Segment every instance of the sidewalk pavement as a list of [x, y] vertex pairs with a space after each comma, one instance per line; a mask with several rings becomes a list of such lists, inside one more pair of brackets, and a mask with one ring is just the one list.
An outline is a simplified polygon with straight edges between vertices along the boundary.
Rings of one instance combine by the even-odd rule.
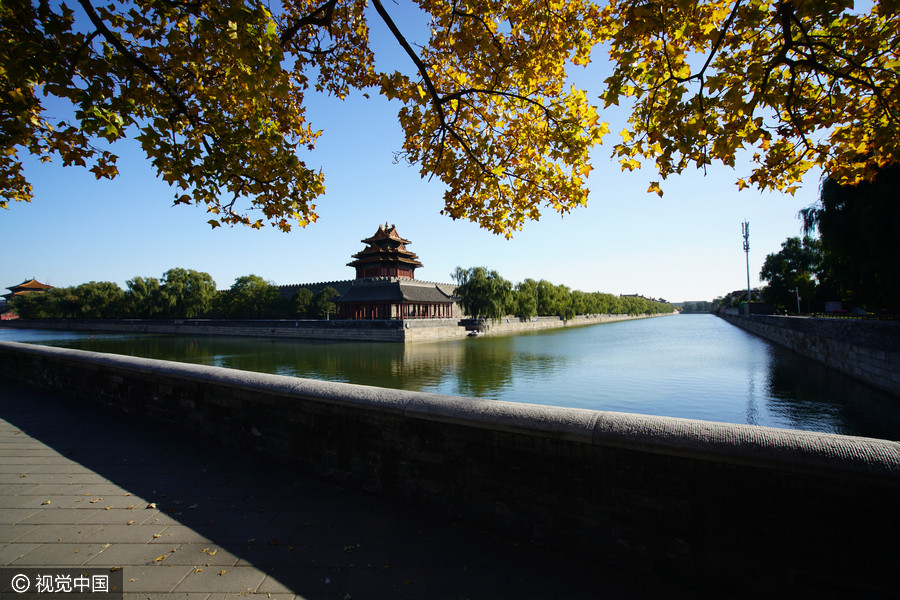
[[537, 548], [515, 544], [419, 510], [392, 504], [371, 496], [312, 479], [257, 457], [227, 451], [208, 442], [174, 435], [155, 425], [127, 418], [69, 398], [2, 382], [0, 386], [0, 566], [70, 566], [122, 568], [125, 599], [177, 598], [207, 600], [255, 596], [277, 600], [322, 599], [360, 600], [380, 598], [429, 599], [557, 599], [654, 597], [638, 581]]

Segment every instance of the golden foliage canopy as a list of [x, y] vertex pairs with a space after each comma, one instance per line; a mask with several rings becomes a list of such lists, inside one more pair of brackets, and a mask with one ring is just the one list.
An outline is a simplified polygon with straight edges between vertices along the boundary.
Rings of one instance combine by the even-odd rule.
[[[868, 12], [855, 10], [853, 0], [611, 0], [603, 10], [603, 40], [609, 43], [614, 69], [602, 97], [607, 107], [628, 98], [634, 107], [615, 152], [624, 168], [637, 168], [643, 159], [655, 165], [663, 179], [692, 165], [703, 168], [715, 160], [734, 167], [738, 153], [744, 149], [752, 157], [753, 171], [737, 185], [794, 192], [803, 174], [817, 166], [843, 184], [871, 178], [881, 165], [900, 162], [900, 12], [897, 0], [874, 0]], [[661, 194], [658, 182], [649, 189]]]
[[[33, 196], [19, 156], [23, 152], [88, 168], [99, 178], [116, 177], [116, 157], [106, 145], [128, 135], [137, 139], [160, 176], [176, 189], [175, 202], [207, 206], [212, 224], [274, 225], [285, 231], [317, 220], [315, 200], [324, 193], [324, 176], [302, 161], [321, 133], [306, 119], [305, 94], [324, 93], [343, 98], [354, 90], [374, 91], [398, 102], [404, 157], [446, 185], [444, 213], [508, 236], [546, 209], [564, 213], [586, 203], [591, 151], [609, 130], [586, 92], [569, 84], [568, 67], [587, 64], [601, 42], [612, 63], [601, 99], [607, 106], [627, 101], [631, 116], [614, 151], [625, 170], [653, 163], [662, 177], [717, 161], [733, 166], [742, 148], [754, 156], [754, 171], [737, 185], [792, 191], [804, 173], [818, 165], [844, 183], [867, 177], [880, 165], [898, 161], [898, 2], [876, 1], [869, 12], [854, 11], [849, 0], [613, 0], [601, 7], [587, 0], [413, 0], [430, 18], [430, 37], [415, 49], [381, 0], [210, 0], [71, 0], [74, 8], [53, 0], [3, 0], [0, 11], [0, 206]], [[414, 66], [413, 74], [377, 71], [369, 42], [369, 25], [374, 18], [384, 23]], [[74, 109], [71, 118], [51, 119], [45, 105], [47, 97], [68, 101]], [[648, 191], [663, 193], [658, 181]]]

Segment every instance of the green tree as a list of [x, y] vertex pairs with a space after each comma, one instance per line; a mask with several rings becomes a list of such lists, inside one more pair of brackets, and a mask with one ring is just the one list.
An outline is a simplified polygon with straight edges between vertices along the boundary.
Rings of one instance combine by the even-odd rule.
[[135, 318], [151, 318], [161, 313], [168, 303], [163, 299], [160, 279], [153, 277], [143, 277], [137, 276], [127, 281], [124, 302], [126, 314]]
[[293, 315], [291, 316], [306, 317], [310, 317], [314, 316], [312, 311], [313, 299], [313, 294], [308, 288], [300, 288], [293, 296], [291, 300], [291, 308]]
[[537, 295], [537, 305], [538, 315], [543, 316], [550, 316], [558, 314], [559, 306], [558, 291], [555, 285], [546, 280], [542, 279], [537, 283], [536, 289]]
[[56, 308], [54, 305], [53, 299], [48, 290], [47, 292], [28, 292], [16, 295], [10, 300], [10, 306], [20, 318], [28, 320], [37, 319], [52, 318], [56, 316]]
[[816, 285], [815, 276], [821, 264], [821, 254], [818, 241], [809, 237], [792, 237], [783, 242], [779, 252], [767, 255], [760, 273], [760, 279], [769, 283], [762, 291], [764, 301], [775, 308], [783, 308], [789, 310], [797, 310], [797, 295], [806, 300], [806, 306], [809, 311], [811, 298], [815, 295]]
[[271, 316], [278, 312], [280, 301], [280, 294], [277, 286], [256, 275], [251, 274], [237, 278], [232, 286], [223, 296], [223, 308], [225, 315], [231, 318], [260, 318], [264, 316]]
[[800, 212], [806, 233], [818, 230], [823, 258], [823, 271], [822, 283], [830, 297], [822, 299], [840, 300], [877, 309], [900, 309], [900, 271], [896, 263], [896, 244], [900, 236], [900, 213], [896, 206], [900, 193], [900, 165], [893, 165], [883, 169], [872, 182], [863, 182], [854, 186], [838, 184], [834, 178], [828, 178], [823, 182], [818, 203]]
[[466, 270], [458, 266], [453, 276], [457, 283], [455, 294], [460, 298], [464, 313], [474, 318], [485, 318], [493, 320], [499, 320], [504, 316], [512, 298], [512, 284], [503, 278], [495, 271], [490, 271], [484, 267], [474, 267]]
[[216, 295], [215, 283], [208, 273], [195, 271], [191, 269], [173, 268], [164, 273], [161, 282], [161, 297], [165, 303], [164, 311], [168, 316], [178, 318], [192, 318], [200, 315], [209, 310]]
[[337, 313], [337, 306], [332, 300], [340, 296], [339, 292], [331, 286], [326, 286], [313, 297], [312, 305], [314, 313], [322, 318], [329, 319], [331, 315]]
[[72, 292], [77, 301], [77, 316], [81, 318], [95, 319], [102, 318], [115, 318], [121, 316], [125, 297], [123, 290], [114, 282], [92, 282], [77, 285]]
[[556, 315], [565, 320], [569, 320], [575, 316], [576, 312], [575, 297], [573, 292], [566, 286], [561, 284], [556, 286], [555, 297], [556, 295]]
[[537, 299], [537, 282], [532, 279], [527, 279], [516, 284], [514, 296], [515, 298], [515, 314], [525, 319], [529, 319], [537, 315], [537, 310], [538, 306]]

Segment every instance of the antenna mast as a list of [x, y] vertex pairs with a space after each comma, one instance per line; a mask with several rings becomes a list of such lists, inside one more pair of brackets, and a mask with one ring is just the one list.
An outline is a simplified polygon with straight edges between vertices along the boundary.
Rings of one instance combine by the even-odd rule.
[[[750, 275], [749, 272], [749, 222], [745, 220], [742, 224], [743, 248], [746, 258], [747, 282], [747, 299], [748, 305], [751, 301]], [[749, 313], [749, 306], [748, 308], [748, 315]]]

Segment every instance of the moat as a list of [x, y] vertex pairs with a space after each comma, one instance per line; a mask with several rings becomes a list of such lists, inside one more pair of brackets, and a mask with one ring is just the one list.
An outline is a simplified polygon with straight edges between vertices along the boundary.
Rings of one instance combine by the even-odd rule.
[[419, 344], [340, 343], [216, 337], [85, 333], [0, 329], [0, 339], [29, 342], [302, 377], [427, 392], [521, 402], [750, 424], [900, 440], [900, 403], [895, 398], [756, 337], [710, 315], [684, 315], [675, 317], [614, 323], [520, 335], [488, 337]]

